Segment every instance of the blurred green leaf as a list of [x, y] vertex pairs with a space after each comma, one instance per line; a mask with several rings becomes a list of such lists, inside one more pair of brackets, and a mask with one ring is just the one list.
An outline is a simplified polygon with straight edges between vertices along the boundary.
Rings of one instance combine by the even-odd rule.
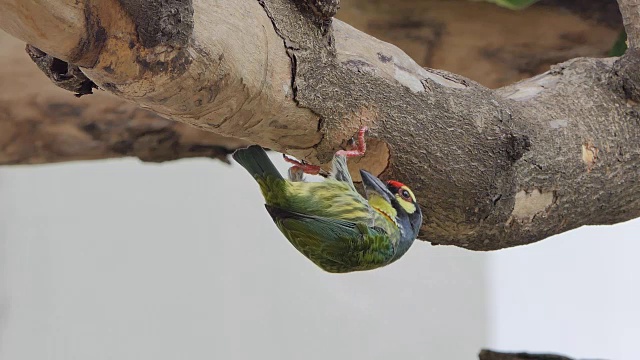
[[627, 48], [626, 39], [627, 41], [627, 36], [626, 31], [622, 30], [612, 49], [610, 50], [609, 55], [610, 56], [620, 56], [624, 54]]
[[491, 2], [492, 2], [500, 6], [508, 8], [514, 10], [518, 10], [523, 9], [529, 6], [538, 1], [539, 0], [485, 0]]

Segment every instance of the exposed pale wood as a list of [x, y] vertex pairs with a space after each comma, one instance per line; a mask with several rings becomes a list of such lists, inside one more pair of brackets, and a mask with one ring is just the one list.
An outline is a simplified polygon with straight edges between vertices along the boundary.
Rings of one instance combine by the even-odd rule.
[[[34, 44], [39, 43], [45, 43], [53, 45], [49, 53], [59, 58], [70, 59], [77, 51], [78, 47], [88, 35], [85, 20], [84, 12], [87, 2], [63, 1], [51, 1], [47, 0], [37, 1], [11, 0], [2, 0], [0, 4], [0, 28], [12, 35], [28, 43]], [[74, 59], [80, 66], [83, 62], [78, 59]]]

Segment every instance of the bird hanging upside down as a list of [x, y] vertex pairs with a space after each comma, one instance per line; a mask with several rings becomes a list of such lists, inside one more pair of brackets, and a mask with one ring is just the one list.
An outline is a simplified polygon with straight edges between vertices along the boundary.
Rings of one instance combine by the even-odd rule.
[[407, 186], [397, 181], [384, 182], [366, 171], [360, 170], [367, 199], [363, 198], [356, 190], [346, 164], [348, 157], [362, 156], [366, 149], [364, 138], [366, 127], [359, 130], [358, 143], [356, 149], [337, 151], [333, 159], [331, 174], [322, 182], [303, 182], [302, 174], [321, 174], [321, 168], [289, 158], [285, 155], [285, 160], [294, 164], [289, 171], [289, 181], [283, 178], [260, 146], [255, 145], [235, 152], [232, 157], [256, 179], [266, 201], [266, 208], [276, 225], [296, 249], [325, 271], [336, 273], [370, 270], [390, 264], [404, 255], [417, 237], [422, 221], [421, 211], [413, 193]]

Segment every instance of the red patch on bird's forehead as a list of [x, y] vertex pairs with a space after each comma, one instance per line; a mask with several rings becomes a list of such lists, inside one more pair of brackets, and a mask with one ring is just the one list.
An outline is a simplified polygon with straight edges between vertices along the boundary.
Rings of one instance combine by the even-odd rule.
[[387, 184], [394, 187], [399, 189], [405, 186], [406, 185], [402, 183], [394, 180], [390, 180], [386, 182], [388, 183]]

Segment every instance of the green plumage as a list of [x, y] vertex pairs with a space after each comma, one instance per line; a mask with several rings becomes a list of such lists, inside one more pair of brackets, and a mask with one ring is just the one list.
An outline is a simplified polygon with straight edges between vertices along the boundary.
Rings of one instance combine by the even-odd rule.
[[233, 156], [258, 182], [266, 202], [266, 208], [277, 226], [294, 247], [321, 268], [329, 272], [340, 273], [373, 269], [387, 264], [397, 259], [398, 251], [403, 234], [396, 222], [391, 220], [370, 206], [369, 202], [356, 191], [346, 166], [346, 157], [337, 155], [334, 159], [332, 176], [322, 182], [286, 181], [279, 173], [262, 148], [257, 145], [236, 151]]

